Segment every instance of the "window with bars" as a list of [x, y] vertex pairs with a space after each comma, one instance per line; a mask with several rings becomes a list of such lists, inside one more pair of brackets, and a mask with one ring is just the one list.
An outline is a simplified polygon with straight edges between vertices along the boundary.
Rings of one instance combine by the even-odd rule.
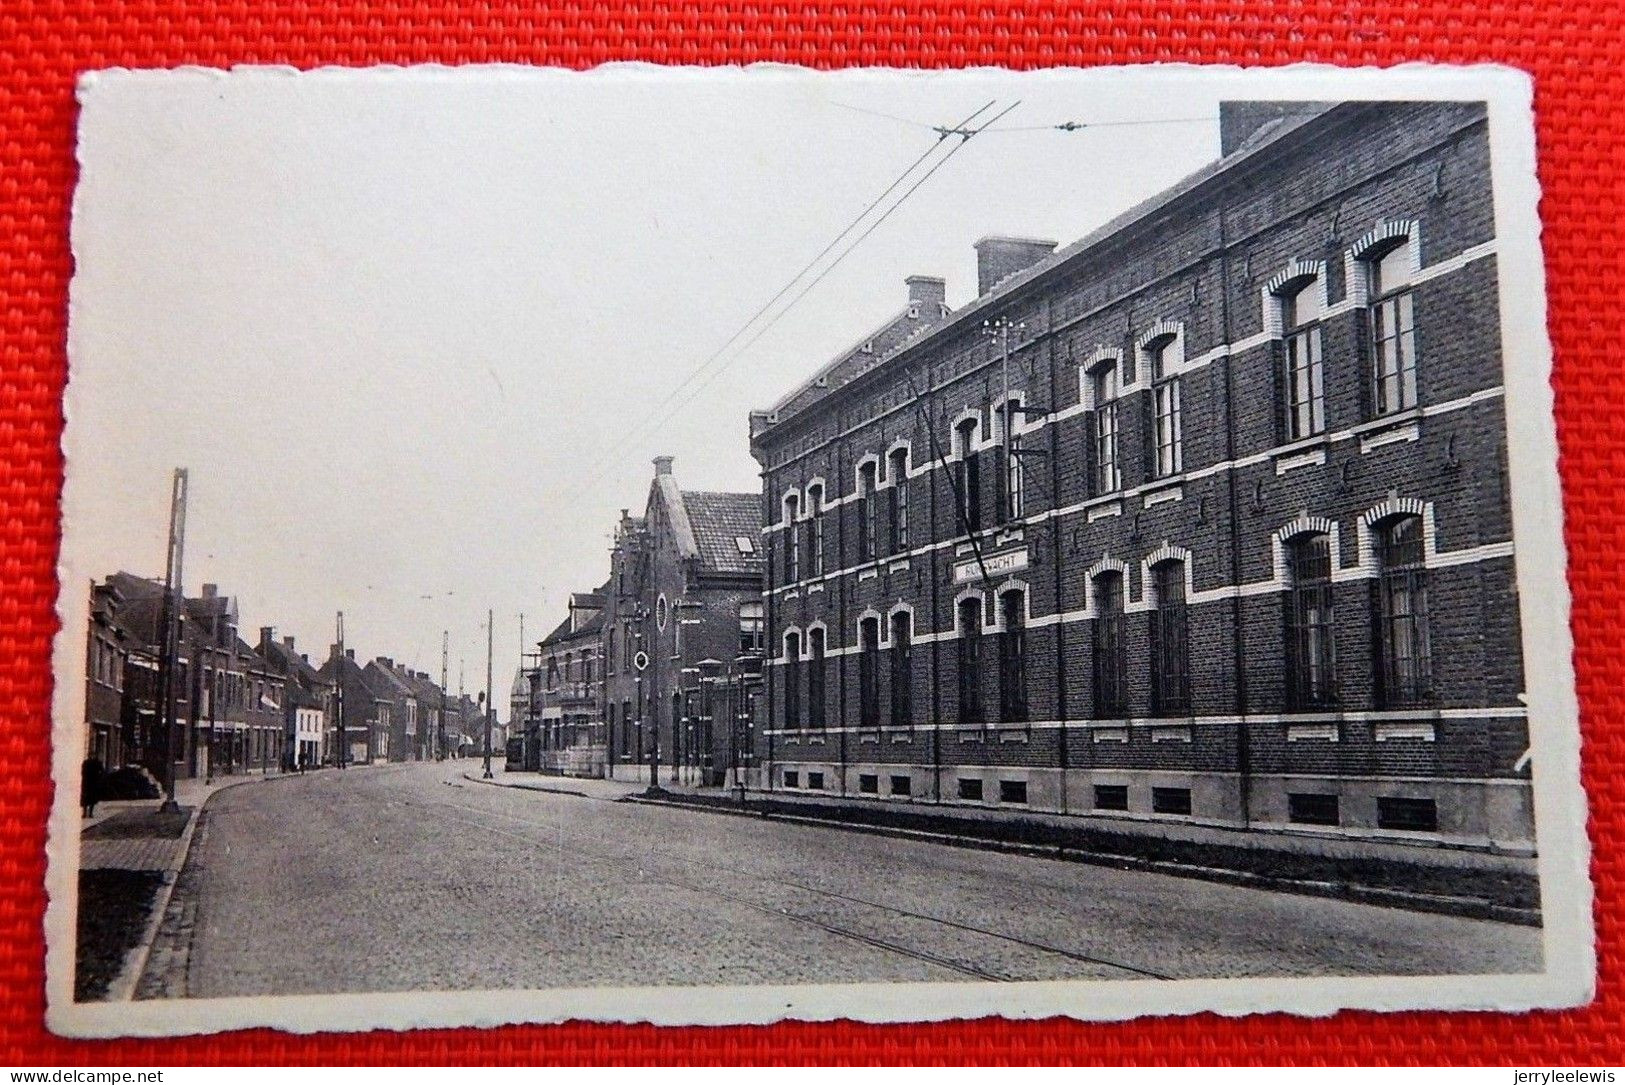
[[890, 693], [891, 723], [893, 727], [912, 727], [911, 614], [901, 611], [891, 616], [890, 677]]
[[808, 631], [809, 645], [808, 676], [808, 727], [822, 731], [826, 725], [825, 671], [826, 667], [826, 636], [823, 628], [814, 628]]
[[877, 556], [877, 496], [878, 466], [875, 461], [868, 461], [859, 467], [860, 511], [859, 544], [861, 562], [872, 560]]
[[1118, 456], [1119, 436], [1119, 422], [1117, 398], [1119, 393], [1119, 370], [1116, 360], [1109, 360], [1097, 366], [1089, 373], [1093, 407], [1092, 440], [1092, 481], [1095, 494], [1112, 493], [1122, 487]]
[[880, 622], [878, 618], [865, 618], [859, 623], [859, 721], [862, 728], [879, 729], [879, 676]]
[[1151, 570], [1157, 607], [1151, 612], [1152, 677], [1153, 714], [1163, 716], [1188, 714], [1190, 707], [1186, 570], [1183, 561], [1171, 560], [1159, 563]]
[[1177, 376], [1169, 373], [1174, 337], [1166, 336], [1145, 347], [1153, 385], [1153, 475], [1160, 478], [1178, 474], [1182, 469], [1182, 415], [1180, 382]]
[[1126, 647], [1124, 639], [1124, 577], [1120, 572], [1107, 571], [1094, 578], [1094, 591], [1096, 612], [1093, 622], [1093, 667], [1095, 716], [1100, 717], [1121, 717], [1127, 711], [1126, 680]]
[[978, 456], [974, 448], [977, 431], [977, 420], [968, 418], [955, 429], [959, 455], [955, 468], [956, 498], [958, 502], [962, 529], [967, 533], [977, 532], [981, 528], [980, 499], [980, 477]]
[[891, 484], [889, 491], [889, 507], [890, 553], [897, 554], [906, 551], [909, 545], [908, 504], [908, 449], [896, 449], [889, 456], [889, 472]]
[[1394, 518], [1378, 528], [1380, 574], [1376, 586], [1380, 672], [1378, 676], [1380, 702], [1386, 707], [1400, 707], [1424, 703], [1431, 699], [1431, 657], [1422, 520], [1417, 515]]
[[823, 576], [825, 570], [824, 495], [822, 486], [816, 485], [808, 489], [809, 543], [811, 576]]
[[800, 655], [801, 645], [799, 635], [792, 633], [785, 637], [785, 656], [783, 668], [783, 694], [785, 709], [784, 726], [788, 729], [799, 729], [801, 724], [800, 686], [801, 674], [801, 664]]
[[1403, 238], [1393, 247], [1367, 257], [1365, 264], [1370, 305], [1370, 328], [1372, 359], [1372, 405], [1375, 414], [1380, 415], [1408, 409], [1417, 405], [1417, 351], [1413, 292], [1409, 288], [1409, 250]]
[[959, 602], [958, 674], [959, 718], [962, 725], [981, 726], [985, 719], [982, 702], [980, 681], [982, 617], [982, 605], [980, 599], [970, 598]]
[[1323, 533], [1301, 534], [1286, 542], [1289, 583], [1285, 595], [1287, 663], [1286, 688], [1288, 709], [1307, 710], [1328, 707], [1338, 702], [1335, 678], [1335, 635], [1330, 536]]
[[1001, 723], [1025, 723], [1028, 718], [1025, 665], [1025, 594], [1019, 591], [1007, 591], [1000, 596], [1003, 628], [1000, 634], [1000, 657], [999, 662]]
[[1284, 343], [1284, 437], [1291, 442], [1324, 432], [1324, 388], [1321, 329], [1313, 296], [1316, 280], [1311, 279], [1293, 292], [1280, 298]]

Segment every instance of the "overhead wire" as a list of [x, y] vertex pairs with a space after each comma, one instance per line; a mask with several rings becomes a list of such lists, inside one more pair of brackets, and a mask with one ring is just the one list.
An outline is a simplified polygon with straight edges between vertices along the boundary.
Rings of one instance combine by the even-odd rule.
[[[696, 366], [635, 424], [624, 429], [621, 436], [604, 452], [605, 460], [612, 453], [618, 451], [636, 435], [651, 424], [674, 399], [686, 390], [691, 382], [727, 351], [759, 320], [902, 184], [916, 170], [941, 147], [944, 136], [915, 159], [877, 196], [742, 324], [732, 335]], [[963, 119], [959, 125], [967, 124], [995, 105], [995, 100], [990, 100]], [[601, 475], [595, 474], [582, 484], [589, 484]]]

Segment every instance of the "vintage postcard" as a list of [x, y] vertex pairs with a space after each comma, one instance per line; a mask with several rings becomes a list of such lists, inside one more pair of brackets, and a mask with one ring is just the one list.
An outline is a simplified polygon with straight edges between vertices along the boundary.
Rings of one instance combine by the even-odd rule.
[[968, 70], [667, 69], [629, 64], [582, 72], [513, 68], [96, 72], [82, 78], [71, 309], [48, 924], [49, 1024], [70, 1036], [177, 1034], [262, 1025], [301, 1031], [591, 1020], [696, 1024], [842, 1018], [873, 1020], [1432, 1008], [1514, 1011], [1585, 1003], [1595, 969], [1528, 77], [1503, 68]]

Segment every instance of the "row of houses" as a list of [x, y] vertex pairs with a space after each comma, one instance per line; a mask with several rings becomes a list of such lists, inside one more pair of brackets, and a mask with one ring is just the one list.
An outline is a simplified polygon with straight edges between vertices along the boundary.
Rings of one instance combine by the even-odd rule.
[[642, 516], [621, 515], [606, 582], [579, 596], [515, 681], [525, 767], [725, 784], [849, 803], [930, 805], [1528, 850], [1534, 838], [1507, 450], [1497, 250], [1486, 109], [1476, 102], [1228, 103], [1221, 108], [1221, 159], [1072, 244], [994, 236], [977, 243], [978, 297], [952, 311], [942, 278], [911, 276], [902, 309], [750, 421], [750, 448], [763, 473], [759, 494], [690, 494], [660, 459]]
[[159, 702], [164, 583], [120, 571], [90, 586], [85, 725], [87, 756], [107, 767], [143, 766], [159, 778], [166, 747], [179, 778], [203, 777], [331, 765], [416, 760], [468, 755], [483, 747], [483, 707], [468, 695], [447, 693], [427, 675], [383, 657], [358, 662], [353, 649], [332, 645], [324, 658], [314, 661], [288, 636], [277, 637], [275, 627], [261, 627], [254, 645], [240, 635], [238, 602], [211, 584], [202, 585], [200, 596], [180, 598], [173, 683], [176, 704], [169, 743], [164, 743]]

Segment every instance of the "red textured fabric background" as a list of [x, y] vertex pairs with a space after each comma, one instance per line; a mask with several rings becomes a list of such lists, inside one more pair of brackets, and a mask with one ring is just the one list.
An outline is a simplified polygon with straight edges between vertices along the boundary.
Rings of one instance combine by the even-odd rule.
[[[1625, 992], [1621, 988], [1621, 842], [1625, 837], [1625, 735], [1620, 732], [1625, 666], [1619, 620], [1625, 517], [1625, 399], [1620, 308], [1625, 227], [1625, 11], [1616, 0], [1397, 0], [1363, 3], [1204, 0], [1084, 5], [1069, 13], [1030, 3], [728, 3], [501, 2], [442, 7], [419, 0], [379, 3], [146, 0], [82, 3], [5, 0], [0, 9], [0, 634], [0, 1064], [671, 1062], [1378, 1062], [1625, 1063]], [[1387, 65], [1405, 61], [1504, 62], [1534, 73], [1558, 418], [1596, 885], [1601, 965], [1598, 1002], [1581, 1011], [1513, 1016], [1482, 1014], [1341, 1015], [1331, 1020], [1195, 1017], [1112, 1024], [978, 1022], [898, 1027], [787, 1024], [769, 1028], [673, 1029], [588, 1025], [297, 1037], [262, 1030], [171, 1041], [66, 1042], [43, 1031], [44, 824], [51, 796], [47, 739], [58, 511], [70, 200], [75, 179], [73, 82], [78, 71], [109, 66], [526, 62], [580, 67], [628, 59], [670, 63], [792, 62], [819, 67], [873, 64], [919, 67], [1089, 65], [1175, 60], [1273, 65], [1297, 61]]]

